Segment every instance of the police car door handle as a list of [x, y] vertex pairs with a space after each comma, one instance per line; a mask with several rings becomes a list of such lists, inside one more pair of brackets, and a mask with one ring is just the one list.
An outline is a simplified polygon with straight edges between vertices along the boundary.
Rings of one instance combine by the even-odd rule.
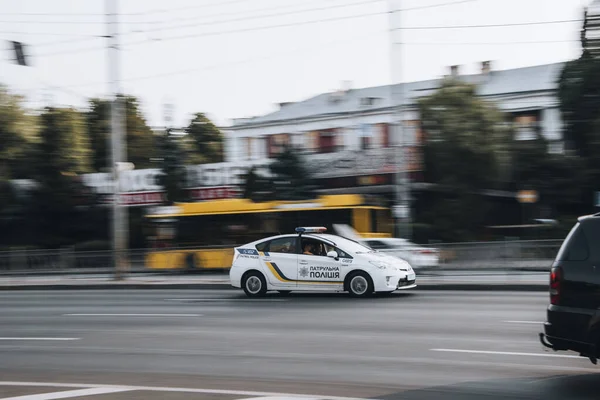
[[300, 261], [299, 264], [303, 265], [307, 265], [309, 263], [306, 261]]

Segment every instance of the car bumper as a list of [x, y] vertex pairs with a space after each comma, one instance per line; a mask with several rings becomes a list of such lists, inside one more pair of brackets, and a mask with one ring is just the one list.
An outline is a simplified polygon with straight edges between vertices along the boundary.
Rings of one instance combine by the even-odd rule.
[[230, 283], [233, 287], [240, 288], [241, 288], [241, 286], [242, 268], [240, 268], [232, 267], [229, 272]]
[[394, 275], [382, 276], [374, 281], [374, 286], [375, 292], [388, 292], [393, 291], [399, 289], [408, 289], [416, 286], [416, 277], [412, 276], [415, 278], [409, 280], [405, 274]]
[[551, 348], [555, 350], [569, 350], [574, 351], [586, 356], [596, 356], [596, 344], [599, 338], [595, 336], [594, 321], [597, 319], [595, 310], [582, 309], [578, 308], [550, 305], [547, 310], [547, 320], [544, 325], [543, 339], [547, 341]]

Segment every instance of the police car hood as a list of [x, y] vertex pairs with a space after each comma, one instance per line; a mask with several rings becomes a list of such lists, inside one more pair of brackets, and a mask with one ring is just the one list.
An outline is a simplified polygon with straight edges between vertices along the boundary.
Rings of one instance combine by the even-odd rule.
[[411, 271], [412, 269], [409, 263], [403, 260], [393, 256], [383, 253], [375, 251], [366, 253], [362, 253], [358, 254], [366, 261], [381, 262], [388, 264], [392, 267], [396, 267], [402, 271]]

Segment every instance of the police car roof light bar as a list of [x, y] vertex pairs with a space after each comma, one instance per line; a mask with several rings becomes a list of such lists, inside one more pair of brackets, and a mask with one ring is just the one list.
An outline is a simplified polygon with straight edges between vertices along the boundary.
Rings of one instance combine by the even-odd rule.
[[302, 234], [305, 233], [322, 233], [327, 231], [327, 228], [325, 227], [298, 227], [295, 229], [296, 233]]

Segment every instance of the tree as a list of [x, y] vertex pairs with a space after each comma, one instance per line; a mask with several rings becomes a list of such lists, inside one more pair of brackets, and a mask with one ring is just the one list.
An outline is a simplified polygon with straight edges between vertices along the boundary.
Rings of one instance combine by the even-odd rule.
[[185, 193], [186, 178], [185, 155], [181, 148], [178, 138], [174, 135], [170, 134], [170, 130], [168, 130], [165, 135], [159, 137], [160, 163], [161, 174], [159, 178], [159, 182], [166, 192], [167, 198], [169, 203], [182, 202], [187, 200]]
[[86, 113], [86, 122], [91, 148], [93, 152], [92, 159], [92, 171], [98, 171], [108, 170], [109, 165], [110, 155], [108, 150], [111, 127], [110, 102], [98, 99], [91, 99], [89, 102], [89, 109]]
[[565, 137], [569, 150], [582, 157], [584, 165], [577, 175], [586, 175], [583, 187], [581, 200], [587, 210], [592, 206], [593, 192], [599, 190], [597, 182], [600, 178], [600, 133], [600, 58], [591, 53], [588, 49], [586, 38], [587, 19], [584, 20], [581, 36], [582, 53], [579, 59], [568, 62], [565, 66], [559, 79], [559, 88], [558, 93], [562, 115], [565, 127]]
[[7, 179], [24, 178], [29, 174], [31, 162], [28, 158], [32, 143], [35, 141], [35, 136], [37, 132], [37, 125], [34, 116], [28, 115], [22, 105], [23, 99], [19, 96], [10, 93], [5, 86], [0, 85], [0, 179]]
[[223, 162], [223, 136], [221, 132], [205, 114], [201, 113], [196, 113], [186, 129], [187, 137], [185, 139], [185, 145], [189, 155], [189, 159], [192, 164]]
[[[124, 103], [126, 117], [125, 130], [126, 128], [127, 161], [132, 162], [137, 169], [152, 168], [151, 159], [155, 157], [155, 150], [156, 144], [154, 135], [141, 112], [138, 99], [132, 96], [120, 96], [119, 100]], [[110, 164], [110, 153], [109, 149], [111, 129], [111, 102], [106, 100], [91, 99], [86, 116], [86, 122], [93, 152], [93, 169], [97, 171], [106, 170]]]
[[83, 116], [75, 110], [66, 108], [46, 108], [40, 117], [42, 128], [40, 132], [40, 139], [36, 153], [35, 177], [38, 187], [34, 193], [32, 216], [36, 226], [36, 232], [40, 234], [40, 241], [45, 245], [56, 246], [66, 243], [80, 236], [76, 233], [84, 227], [81, 223], [77, 209], [85, 200], [86, 192], [84, 187], [78, 179], [78, 175], [89, 171], [91, 162], [88, 138]]
[[253, 166], [250, 168], [245, 176], [244, 182], [243, 193], [243, 198], [248, 199], [255, 201], [263, 201], [269, 199], [271, 194], [272, 188], [271, 184], [269, 181], [269, 179], [263, 176], [258, 172], [257, 168]]
[[423, 214], [425, 221], [435, 225], [442, 239], [451, 240], [468, 240], [480, 230], [490, 211], [490, 206], [482, 194], [486, 190], [498, 188], [510, 178], [510, 153], [511, 131], [507, 127], [504, 115], [491, 104], [477, 97], [475, 86], [450, 79], [443, 82], [441, 88], [433, 94], [420, 100], [419, 104], [422, 126], [426, 136], [426, 144], [424, 149], [425, 177], [427, 182], [437, 184], [437, 191], [430, 195], [427, 208]]
[[272, 190], [276, 199], [281, 200], [300, 200], [315, 198], [317, 187], [311, 178], [310, 174], [297, 150], [292, 147], [286, 147], [269, 166]]

